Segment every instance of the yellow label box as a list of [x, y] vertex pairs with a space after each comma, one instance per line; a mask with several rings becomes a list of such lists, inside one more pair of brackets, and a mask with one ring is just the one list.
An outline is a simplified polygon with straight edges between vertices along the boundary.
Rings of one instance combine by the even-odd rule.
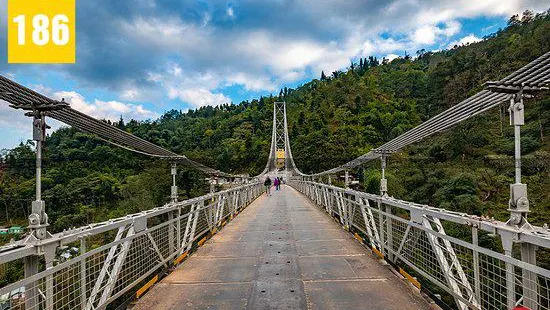
[[75, 63], [76, 59], [75, 0], [8, 0], [8, 63]]

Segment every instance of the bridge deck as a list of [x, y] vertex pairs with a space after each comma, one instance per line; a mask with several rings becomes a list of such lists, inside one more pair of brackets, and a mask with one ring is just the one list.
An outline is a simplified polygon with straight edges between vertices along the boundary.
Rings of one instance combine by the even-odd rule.
[[292, 188], [287, 186], [269, 197], [263, 196], [254, 202], [177, 269], [157, 285], [138, 302], [134, 309], [357, 309], [429, 309], [430, 305], [405, 282], [380, 263], [362, 246], [325, 214]]

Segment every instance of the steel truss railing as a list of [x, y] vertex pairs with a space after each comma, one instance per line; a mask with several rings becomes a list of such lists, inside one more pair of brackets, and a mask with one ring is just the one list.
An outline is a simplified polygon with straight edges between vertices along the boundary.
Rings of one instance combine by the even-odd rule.
[[[162, 273], [178, 264], [195, 247], [202, 244], [206, 237], [214, 233], [262, 193], [262, 184], [254, 183], [180, 202], [173, 202], [161, 207], [101, 223], [93, 224], [53, 235], [49, 238], [32, 242], [23, 242], [0, 248], [0, 270], [11, 270], [28, 266], [42, 266], [41, 270], [34, 270], [34, 275], [16, 280], [0, 289], [0, 296], [12, 296], [14, 292], [25, 292], [17, 300], [9, 297], [10, 309], [45, 309], [49, 310], [66, 309], [103, 309], [114, 300], [135, 289], [137, 285], [158, 273]], [[78, 253], [72, 258], [65, 256], [72, 247], [78, 249]], [[25, 264], [29, 260], [39, 260], [40, 264]]]
[[378, 253], [395, 266], [400, 265], [414, 272], [452, 296], [460, 309], [510, 309], [519, 303], [533, 310], [550, 309], [550, 271], [537, 265], [533, 258], [528, 262], [478, 245], [478, 234], [484, 232], [501, 242], [505, 249], [508, 243], [514, 243], [518, 251], [529, 252], [534, 248], [550, 250], [550, 230], [546, 228], [534, 227], [530, 230], [518, 229], [501, 222], [457, 212], [453, 212], [383, 196], [375, 195], [313, 182], [292, 180], [289, 184], [304, 194], [333, 217], [337, 218], [345, 228], [358, 232], [366, 236], [373, 250]]

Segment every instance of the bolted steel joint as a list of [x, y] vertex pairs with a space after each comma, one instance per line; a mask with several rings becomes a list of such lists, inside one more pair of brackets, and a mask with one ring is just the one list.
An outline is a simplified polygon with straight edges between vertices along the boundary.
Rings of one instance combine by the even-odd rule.
[[45, 212], [42, 216], [37, 213], [33, 213], [28, 216], [29, 224], [28, 228], [32, 230], [34, 235], [37, 239], [44, 239], [48, 236], [47, 233], [46, 228], [48, 225], [48, 218]]
[[387, 179], [381, 179], [380, 182], [380, 190], [382, 193], [386, 193], [388, 189], [387, 183]]
[[171, 175], [175, 176], [176, 174], [177, 176], [177, 166], [174, 162], [174, 164], [172, 164], [171, 169]]
[[529, 213], [529, 201], [527, 195], [527, 185], [520, 183], [510, 184], [510, 191], [509, 210], [512, 214], [508, 223], [513, 225], [517, 225], [521, 224], [527, 213]]
[[511, 210], [523, 212], [529, 212], [529, 202], [527, 196], [527, 185], [520, 183], [510, 184], [510, 200], [509, 205]]
[[[523, 101], [522, 99], [518, 100], [511, 99], [509, 110], [510, 116], [510, 125], [517, 126], [522, 126], [525, 124], [524, 115], [525, 115], [524, 110], [524, 106]], [[520, 94], [520, 98], [522, 98], [521, 96]]]
[[511, 211], [510, 219], [508, 220], [507, 224], [512, 225], [520, 225], [523, 219], [523, 217], [521, 213], [517, 213], [513, 211]]
[[29, 221], [29, 227], [38, 227], [40, 224], [40, 218], [39, 214], [35, 213], [33, 213], [28, 216]]
[[178, 187], [176, 186], [171, 186], [171, 199], [175, 201], [178, 199]]
[[48, 223], [48, 217], [46, 213], [45, 212], [45, 202], [42, 200], [36, 200], [31, 203], [31, 207], [32, 213], [29, 217], [29, 226], [43, 225], [47, 225]]

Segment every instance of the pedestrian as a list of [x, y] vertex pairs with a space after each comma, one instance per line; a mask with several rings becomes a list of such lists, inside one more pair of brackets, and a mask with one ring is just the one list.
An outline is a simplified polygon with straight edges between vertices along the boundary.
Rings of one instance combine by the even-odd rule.
[[264, 182], [265, 191], [267, 196], [270, 196], [271, 195], [270, 191], [271, 183], [272, 183], [270, 178], [268, 177], [270, 176], [267, 176]]
[[274, 183], [273, 181], [275, 189], [277, 192], [279, 189], [279, 180], [278, 178], [274, 178]]

